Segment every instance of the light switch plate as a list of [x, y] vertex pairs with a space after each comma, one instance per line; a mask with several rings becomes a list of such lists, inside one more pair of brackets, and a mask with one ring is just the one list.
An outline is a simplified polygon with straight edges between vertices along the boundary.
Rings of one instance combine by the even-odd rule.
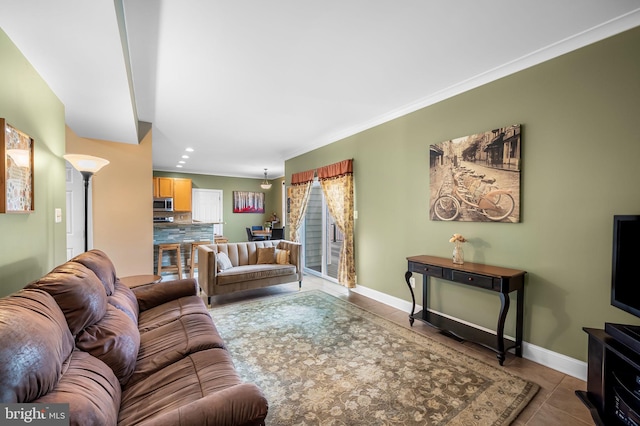
[[62, 222], [62, 212], [61, 208], [55, 208], [55, 223], [59, 223]]

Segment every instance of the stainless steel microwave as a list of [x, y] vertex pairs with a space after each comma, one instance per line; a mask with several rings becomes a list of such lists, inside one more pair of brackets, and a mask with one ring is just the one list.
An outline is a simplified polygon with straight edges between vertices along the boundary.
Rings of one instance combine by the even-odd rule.
[[158, 212], [172, 212], [174, 211], [173, 202], [173, 198], [154, 198], [153, 201], [153, 211]]

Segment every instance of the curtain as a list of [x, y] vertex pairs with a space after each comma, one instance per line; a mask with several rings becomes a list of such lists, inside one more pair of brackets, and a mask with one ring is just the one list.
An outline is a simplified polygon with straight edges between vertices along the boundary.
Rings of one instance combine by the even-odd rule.
[[329, 212], [340, 230], [344, 235], [344, 239], [340, 255], [338, 269], [338, 282], [348, 288], [356, 287], [355, 278], [354, 233], [354, 202], [353, 179], [353, 160], [349, 159], [317, 169], [317, 173], [327, 204]]
[[309, 198], [314, 177], [314, 170], [313, 170], [292, 174], [292, 185], [290, 189], [290, 208], [289, 219], [290, 231], [289, 239], [292, 241], [299, 242], [299, 234], [298, 232], [305, 214]]

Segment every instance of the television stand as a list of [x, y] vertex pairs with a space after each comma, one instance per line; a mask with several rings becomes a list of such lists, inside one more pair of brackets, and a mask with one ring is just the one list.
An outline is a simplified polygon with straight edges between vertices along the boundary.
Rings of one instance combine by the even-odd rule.
[[576, 391], [576, 394], [590, 410], [594, 421], [598, 425], [620, 425], [640, 424], [640, 327], [620, 324], [605, 323], [605, 329], [582, 328], [589, 335], [588, 348], [588, 362], [587, 391]]
[[605, 332], [637, 353], [640, 353], [640, 326], [611, 323], [605, 323]]
[[[499, 364], [503, 365], [507, 349], [515, 348], [515, 356], [522, 357], [523, 306], [524, 302], [524, 281], [525, 271], [467, 262], [462, 265], [454, 264], [451, 259], [423, 255], [419, 256], [408, 257], [408, 269], [405, 275], [405, 280], [410, 290], [413, 303], [412, 310], [409, 316], [410, 326], [417, 319], [440, 330], [442, 333], [463, 341], [471, 341], [481, 345], [497, 353]], [[499, 294], [501, 305], [495, 334], [462, 323], [428, 310], [428, 289], [429, 277], [433, 277], [495, 292]], [[516, 332], [515, 341], [504, 338], [504, 326], [510, 303], [509, 292], [517, 291], [516, 314]], [[420, 312], [415, 313], [416, 306], [414, 293], [410, 281], [413, 271], [423, 276], [423, 308]]]

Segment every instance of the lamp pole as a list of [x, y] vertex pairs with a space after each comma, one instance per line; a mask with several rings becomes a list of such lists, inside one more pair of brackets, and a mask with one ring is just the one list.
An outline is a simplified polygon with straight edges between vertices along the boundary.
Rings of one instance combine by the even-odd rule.
[[88, 171], [80, 171], [81, 175], [83, 176], [84, 188], [84, 252], [88, 251], [88, 193], [89, 181], [94, 172]]

